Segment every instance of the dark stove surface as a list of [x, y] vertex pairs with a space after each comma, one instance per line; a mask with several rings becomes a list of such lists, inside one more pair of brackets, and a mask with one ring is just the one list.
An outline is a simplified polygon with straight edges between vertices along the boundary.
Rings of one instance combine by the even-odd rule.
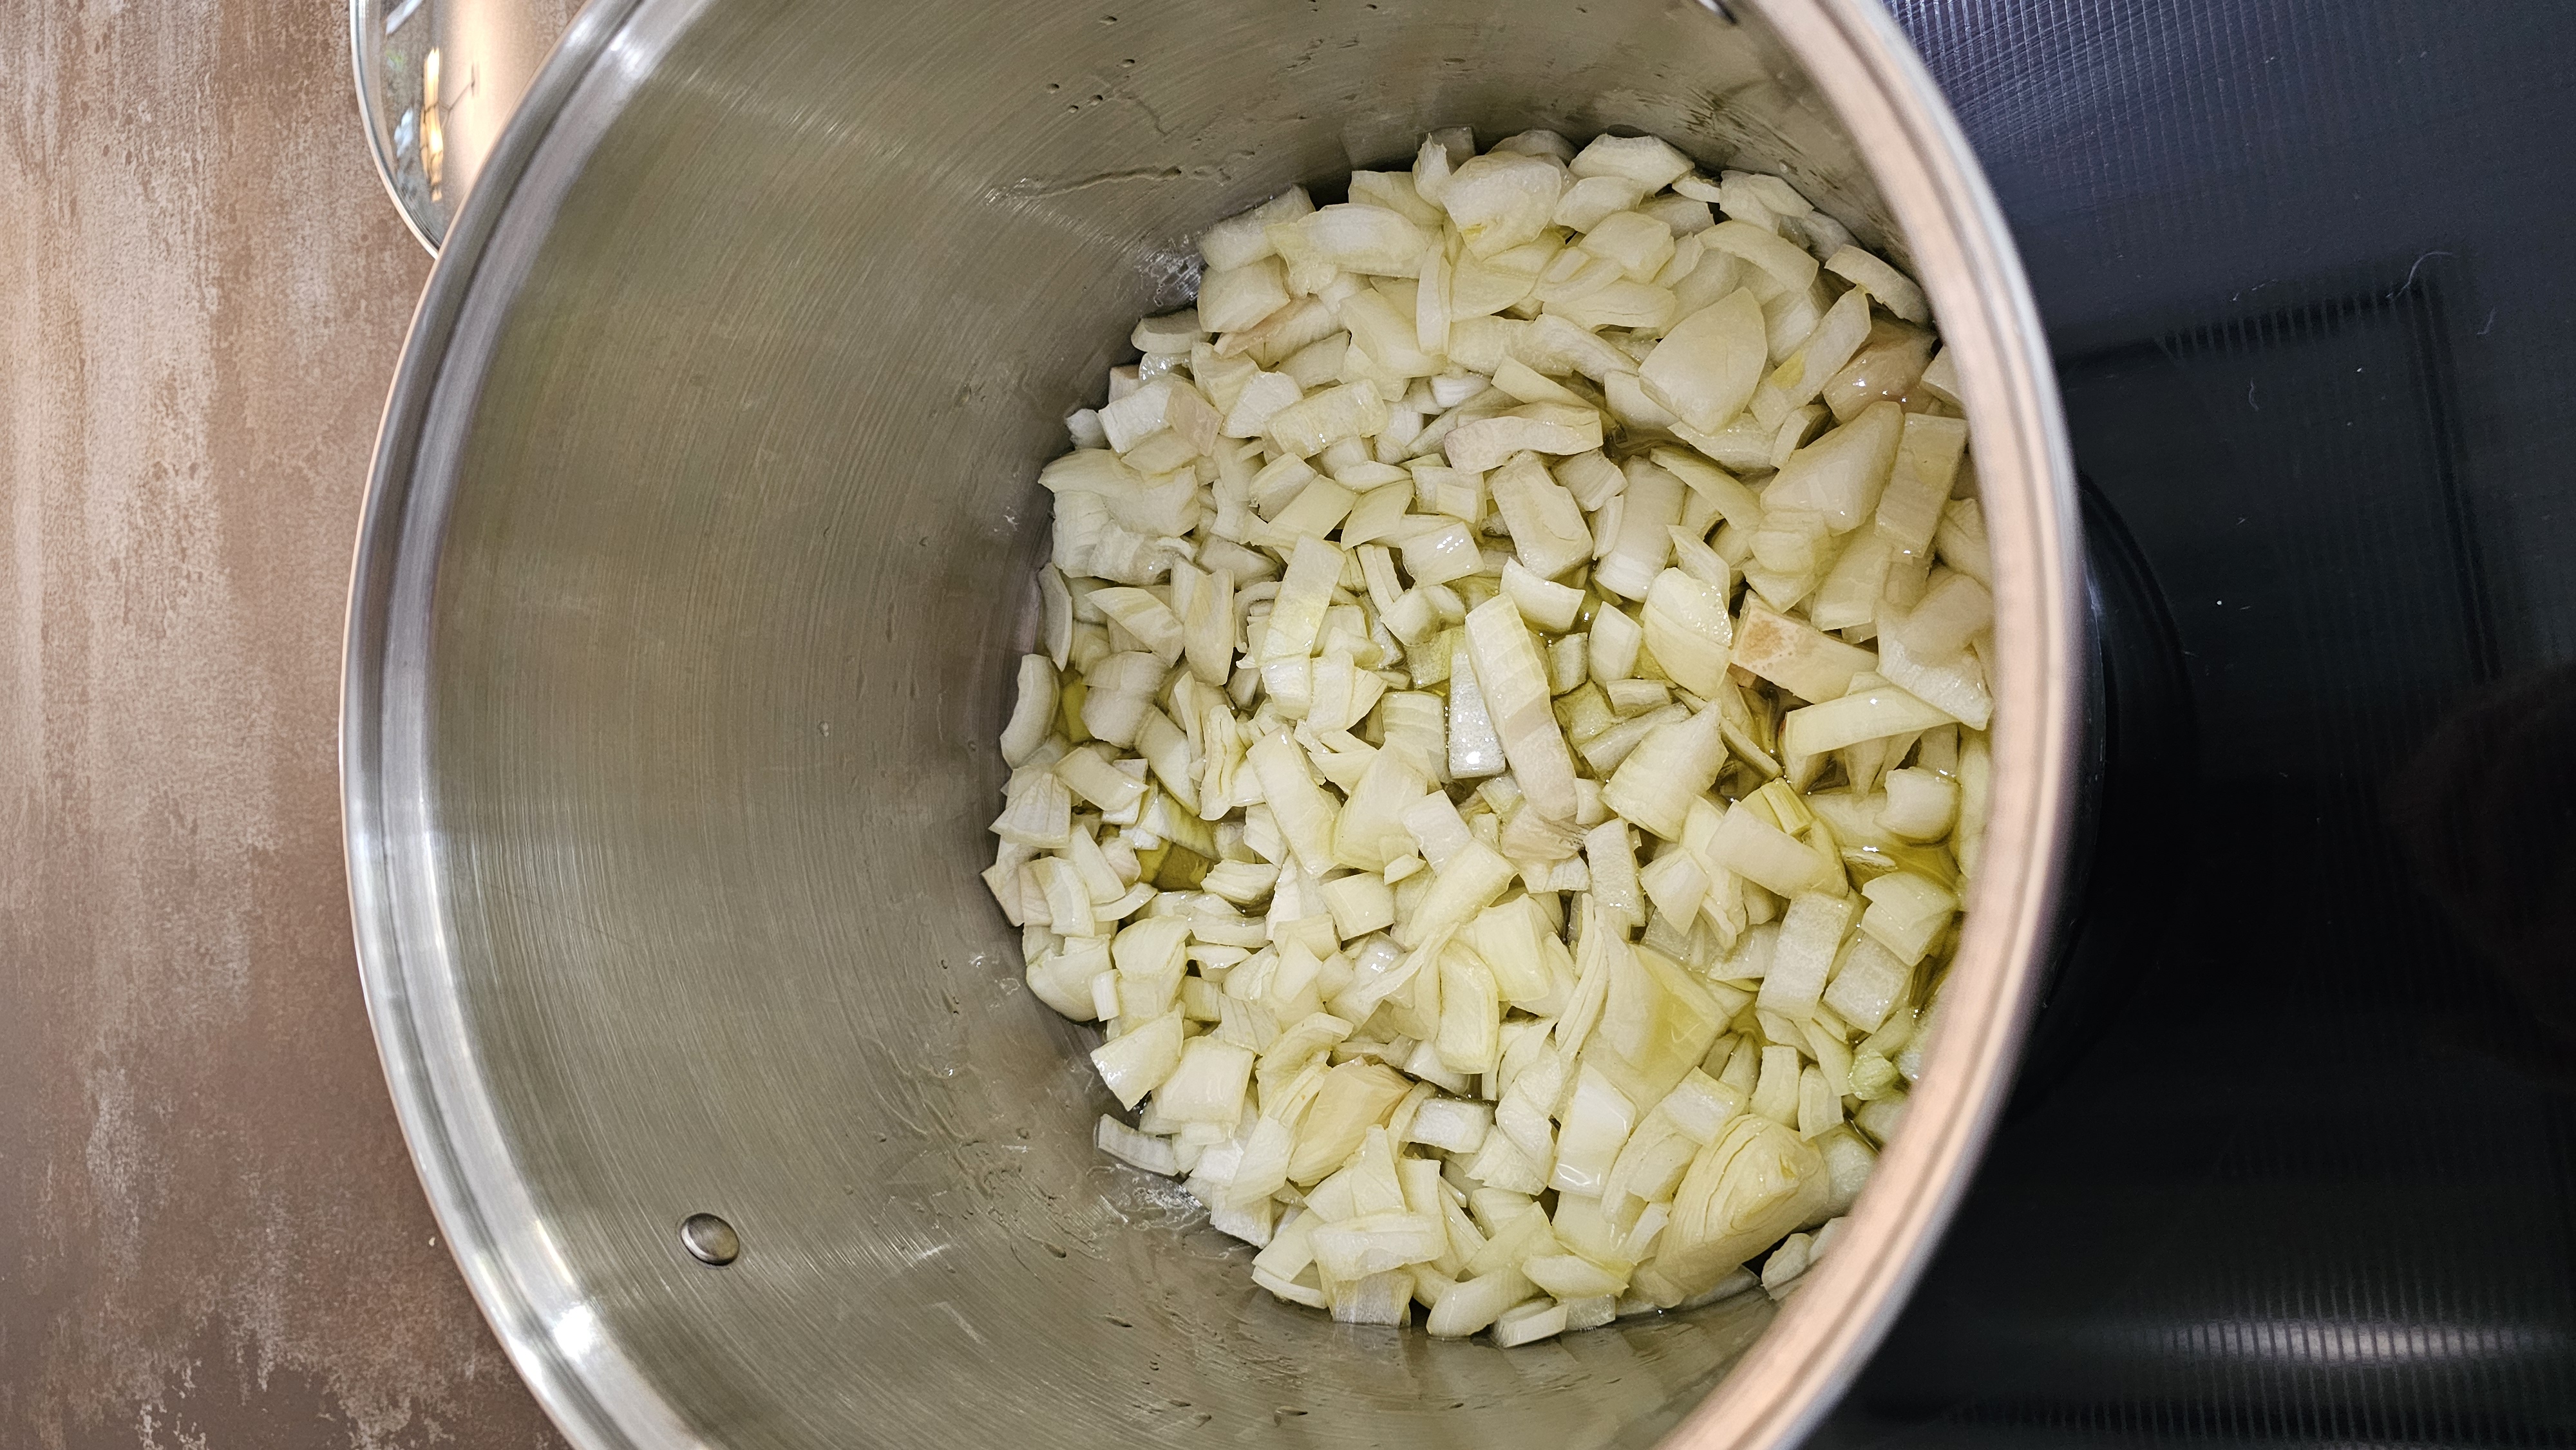
[[1888, 1341], [1815, 1443], [1822, 1446], [2528, 1446], [2576, 1444], [2576, 666], [2576, 158], [2576, 5], [2334, 0], [1891, 0], [1975, 141], [2015, 230], [2057, 353], [2078, 465], [2125, 526], [2161, 593], [2189, 685], [2189, 748], [2130, 762], [2157, 787], [2127, 821], [2107, 823], [2101, 874], [2150, 908], [2082, 968], [2118, 979], [2042, 1023], [2047, 1072], [2025, 1090], [1935, 1264]]

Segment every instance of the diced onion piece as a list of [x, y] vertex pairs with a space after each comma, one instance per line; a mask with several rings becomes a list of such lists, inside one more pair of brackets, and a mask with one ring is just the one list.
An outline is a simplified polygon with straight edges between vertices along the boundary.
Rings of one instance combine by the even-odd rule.
[[1557, 455], [1578, 454], [1602, 445], [1601, 415], [1587, 406], [1546, 403], [1523, 404], [1508, 411], [1458, 426], [1448, 434], [1444, 446], [1450, 466], [1478, 471], [1493, 469], [1521, 450]]
[[1590, 142], [1567, 164], [1575, 177], [1613, 176], [1635, 181], [1652, 193], [1691, 173], [1692, 162], [1669, 143], [1652, 136], [1622, 137], [1603, 135]]
[[1562, 168], [1547, 160], [1527, 155], [1487, 153], [1460, 164], [1447, 179], [1438, 199], [1463, 237], [1468, 251], [1477, 258], [1489, 257], [1537, 237], [1550, 222], [1567, 180]]
[[1177, 1065], [1156, 1090], [1157, 1111], [1167, 1120], [1182, 1123], [1206, 1123], [1231, 1128], [1241, 1117], [1254, 1056], [1250, 1050], [1209, 1037], [1197, 1037], [1185, 1042]]
[[1415, 533], [1402, 545], [1404, 571], [1417, 586], [1445, 584], [1475, 574], [1482, 566], [1482, 559], [1473, 537], [1464, 524], [1451, 522], [1432, 529]]
[[1812, 401], [1861, 348], [1870, 336], [1869, 294], [1856, 288], [1835, 301], [1805, 340], [1767, 379], [1777, 391], [1777, 414]]
[[1674, 255], [1675, 243], [1671, 228], [1658, 219], [1633, 211], [1622, 211], [1600, 219], [1577, 244], [1583, 252], [1614, 262], [1629, 281], [1637, 283], [1650, 282]]
[[1494, 386], [1518, 402], [1524, 403], [1547, 402], [1582, 406], [1584, 399], [1570, 389], [1542, 375], [1516, 358], [1506, 358], [1494, 375]]
[[1357, 1149], [1370, 1128], [1378, 1127], [1410, 1086], [1401, 1075], [1381, 1064], [1354, 1059], [1328, 1070], [1298, 1130], [1297, 1145], [1287, 1170], [1290, 1183], [1312, 1184], [1342, 1164]]
[[1319, 873], [1333, 866], [1332, 844], [1336, 807], [1324, 788], [1314, 781], [1307, 757], [1284, 728], [1261, 738], [1248, 749], [1247, 758], [1261, 784], [1264, 796], [1301, 867]]
[[1454, 1072], [1475, 1074], [1493, 1071], [1498, 1064], [1501, 1009], [1494, 978], [1478, 956], [1454, 943], [1439, 958], [1441, 1002], [1435, 1051], [1441, 1064]]
[[1934, 399], [1954, 408], [1964, 406], [1962, 391], [1959, 384], [1954, 357], [1945, 349], [1936, 353], [1919, 380], [1921, 388]]
[[1106, 1043], [1090, 1054], [1105, 1084], [1123, 1107], [1132, 1109], [1167, 1078], [1178, 1065], [1182, 1055], [1183, 1032], [1181, 1015], [1176, 1011], [1152, 1019]]
[[1564, 946], [1532, 897], [1526, 895], [1482, 911], [1466, 929], [1461, 941], [1472, 948], [1494, 978], [1500, 1001], [1525, 1006], [1543, 1001], [1553, 992], [1558, 968], [1571, 969]]
[[[1489, 481], [1493, 501], [1511, 532], [1520, 564], [1541, 580], [1558, 576], [1591, 556], [1591, 538], [1586, 522], [1572, 495], [1553, 478], [1533, 453], [1522, 453], [1507, 460]], [[1451, 447], [1454, 456], [1458, 434], [1451, 434]], [[1560, 631], [1571, 626], [1567, 623], [1549, 626]]]
[[1185, 637], [1181, 621], [1164, 601], [1145, 589], [1134, 587], [1117, 587], [1093, 591], [1092, 603], [1153, 653], [1166, 666], [1178, 662], [1184, 647]]
[[1394, 900], [1392, 890], [1381, 876], [1369, 874], [1359, 874], [1325, 882], [1322, 887], [1327, 908], [1338, 932], [1346, 941], [1393, 926]]
[[1404, 751], [1388, 747], [1377, 752], [1335, 816], [1331, 847], [1336, 862], [1359, 870], [1378, 871], [1413, 847], [1403, 823], [1403, 812], [1429, 790], [1429, 783], [1416, 761]]
[[1340, 1285], [1332, 1300], [1330, 1313], [1336, 1322], [1355, 1324], [1402, 1325], [1408, 1321], [1413, 1288], [1412, 1278], [1402, 1270], [1393, 1270]]
[[[1518, 558], [1506, 562], [1502, 576], [1502, 589], [1528, 621], [1540, 628], [1560, 634], [1573, 628], [1584, 597], [1581, 590], [1552, 582], [1522, 565]], [[1050, 670], [1047, 687], [1051, 712], [1053, 683]]]
[[1470, 839], [1445, 865], [1435, 870], [1432, 884], [1398, 938], [1416, 944], [1460, 927], [1500, 895], [1518, 873], [1509, 860], [1481, 841]]
[[1802, 1069], [1799, 1079], [1796, 1128], [1803, 1139], [1812, 1139], [1832, 1128], [1839, 1127], [1843, 1120], [1839, 1097], [1819, 1066], [1811, 1065]]
[[1057, 710], [1057, 675], [1055, 666], [1043, 655], [1024, 655], [1019, 667], [1016, 699], [1013, 712], [1001, 735], [999, 748], [1006, 763], [1016, 768], [1028, 761], [1052, 730]]
[[1712, 432], [1723, 427], [1742, 409], [1760, 381], [1768, 360], [1767, 334], [1761, 308], [1749, 291], [1737, 290], [1674, 323], [1637, 370], [1648, 396], [1694, 428]]
[[1820, 266], [1815, 257], [1775, 233], [1747, 221], [1732, 219], [1721, 222], [1704, 235], [1706, 243], [1736, 254], [1767, 274], [1779, 287], [1793, 293], [1803, 293], [1814, 281]]
[[1685, 487], [1679, 478], [1645, 460], [1633, 459], [1626, 465], [1627, 483], [1619, 497], [1617, 528], [1595, 568], [1594, 581], [1600, 589], [1623, 598], [1642, 601], [1670, 555], [1670, 529], [1680, 517]]
[[1980, 506], [1974, 497], [1950, 500], [1944, 507], [1942, 521], [1934, 539], [1942, 559], [1960, 572], [1991, 588], [1993, 584], [1990, 552]]
[[1714, 511], [1739, 529], [1752, 530], [1762, 526], [1763, 508], [1761, 496], [1719, 467], [1682, 449], [1659, 446], [1651, 452], [1654, 463], [1678, 477]]
[[1416, 1112], [1410, 1131], [1412, 1141], [1454, 1153], [1471, 1154], [1480, 1147], [1491, 1126], [1491, 1108], [1487, 1104], [1436, 1097], [1425, 1102]]
[[1782, 920], [1769, 968], [1756, 1000], [1759, 1007], [1795, 1019], [1811, 1014], [1820, 999], [1852, 914], [1850, 898], [1807, 892], [1793, 897]]
[[1693, 578], [1679, 568], [1667, 568], [1656, 576], [1643, 605], [1644, 646], [1675, 683], [1701, 697], [1713, 696], [1725, 679], [1732, 634], [1725, 587]]
[[1222, 569], [1210, 574], [1184, 562], [1175, 562], [1171, 577], [1171, 609], [1182, 621], [1184, 649], [1192, 676], [1208, 685], [1222, 685], [1230, 672], [1234, 651], [1234, 577]]
[[1760, 1074], [1749, 1101], [1747, 1111], [1784, 1126], [1794, 1124], [1802, 1057], [1796, 1046], [1770, 1045], [1759, 1049]]
[[1731, 871], [1783, 897], [1824, 890], [1831, 885], [1840, 868], [1822, 853], [1783, 832], [1756, 811], [1740, 805], [1726, 812], [1705, 849], [1709, 863]]
[[1480, 682], [1473, 672], [1472, 656], [1463, 649], [1453, 652], [1449, 676], [1447, 762], [1449, 775], [1461, 781], [1499, 775], [1507, 766], [1504, 743]]
[[1966, 574], [1950, 573], [1931, 586], [1915, 607], [1905, 613], [1902, 630], [1908, 653], [1935, 659], [1956, 654], [1992, 625], [1994, 617], [1993, 598], [1985, 586]]
[[1614, 819], [1594, 827], [1586, 834], [1584, 852], [1590, 872], [1593, 898], [1606, 910], [1620, 914], [1632, 925], [1645, 919], [1645, 899], [1626, 822]]
[[1264, 662], [1305, 657], [1314, 653], [1324, 614], [1344, 567], [1344, 552], [1321, 537], [1299, 537], [1274, 600], [1267, 630], [1263, 636], [1260, 657]]
[[1577, 1254], [1536, 1255], [1521, 1264], [1521, 1272], [1540, 1288], [1562, 1300], [1614, 1296], [1626, 1287], [1626, 1275], [1614, 1274]]
[[1236, 267], [1209, 269], [1202, 278], [1199, 295], [1199, 314], [1212, 331], [1233, 332], [1253, 327], [1291, 303], [1285, 268], [1279, 257], [1265, 256]]
[[1167, 429], [1187, 443], [1196, 455], [1213, 449], [1221, 420], [1203, 395], [1187, 383], [1169, 376], [1158, 378], [1101, 409], [1101, 421], [1112, 447], [1124, 454], [1148, 438]]
[[1687, 1294], [1718, 1286], [1725, 1275], [1811, 1217], [1828, 1201], [1831, 1189], [1820, 1154], [1786, 1128], [1757, 1114], [1739, 1116], [1720, 1138], [1700, 1153], [1675, 1196], [1672, 1218], [1657, 1254], [1657, 1269]]
[[1933, 342], [1929, 334], [1902, 324], [1874, 319], [1866, 343], [1825, 384], [1821, 398], [1838, 420], [1848, 421], [1866, 407], [1878, 401], [1901, 402], [1908, 398], [1929, 358]]
[[1952, 721], [1953, 716], [1886, 682], [1862, 685], [1856, 681], [1851, 692], [1833, 700], [1792, 711], [1781, 721], [1781, 749], [1791, 757], [1817, 755], [1870, 740], [1934, 728]]
[[1925, 325], [1932, 321], [1928, 301], [1918, 285], [1881, 259], [1854, 246], [1843, 246], [1825, 260], [1825, 269], [1864, 289], [1892, 314], [1915, 325]]
[[1847, 533], [1871, 517], [1894, 468], [1906, 416], [1895, 402], [1878, 402], [1862, 410], [1858, 416], [1791, 455], [1763, 496], [1766, 508], [1806, 510], [1821, 515], [1833, 533]]
[[1603, 804], [1620, 817], [1666, 840], [1679, 840], [1692, 804], [1712, 786], [1726, 756], [1720, 712], [1712, 708], [1668, 720], [1653, 727], [1619, 765], [1603, 789]]
[[1231, 438], [1257, 438], [1263, 436], [1277, 414], [1302, 399], [1303, 391], [1294, 379], [1279, 372], [1259, 371], [1247, 381], [1223, 420], [1221, 431], [1223, 436]]
[[1389, 415], [1388, 405], [1375, 387], [1364, 383], [1347, 383], [1307, 395], [1271, 415], [1263, 432], [1281, 452], [1294, 457], [1307, 459], [1340, 439], [1367, 437], [1386, 425]]
[[1899, 1128], [1909, 1096], [1901, 1091], [1864, 1103], [1855, 1116], [1856, 1124], [1881, 1143], [1888, 1141]]
[[[1448, 1247], [1445, 1226], [1439, 1218], [1409, 1213], [1379, 1212], [1319, 1226], [1309, 1234], [1316, 1265], [1336, 1280], [1357, 1280], [1435, 1258]], [[1381, 1319], [1356, 1322], [1401, 1322]]]
[[1911, 767], [1889, 771], [1883, 781], [1887, 802], [1879, 820], [1890, 834], [1912, 842], [1933, 842], [1949, 834], [1957, 813], [1958, 789], [1955, 782], [1931, 770]]
[[[1301, 241], [1314, 257], [1347, 271], [1380, 276], [1415, 276], [1428, 241], [1418, 227], [1403, 215], [1387, 208], [1355, 202], [1325, 206], [1292, 224]], [[1280, 240], [1274, 230], [1274, 245]]]
[[1956, 898], [1937, 885], [1914, 873], [1899, 871], [1876, 878], [1862, 888], [1869, 905], [1862, 915], [1859, 928], [1909, 967], [1921, 960], [1956, 908]]
[[1614, 681], [1626, 679], [1633, 674], [1643, 637], [1642, 627], [1616, 606], [1604, 604], [1597, 610], [1588, 639], [1588, 675], [1596, 681]]
[[1892, 548], [1884, 537], [1862, 536], [1852, 540], [1837, 559], [1809, 604], [1809, 619], [1818, 630], [1847, 630], [1871, 624], [1876, 619], [1892, 561]]
[[1912, 969], [1869, 936], [1852, 938], [1821, 1001], [1837, 1015], [1860, 1030], [1875, 1032], [1902, 999], [1911, 983]]
[[1292, 221], [1314, 209], [1303, 187], [1293, 187], [1257, 207], [1211, 226], [1200, 238], [1199, 249], [1209, 268], [1238, 267], [1274, 254], [1265, 231], [1272, 224]]
[[1463, 1280], [1443, 1295], [1426, 1320], [1426, 1331], [1436, 1337], [1461, 1338], [1488, 1329], [1506, 1312], [1537, 1293], [1533, 1285], [1515, 1269], [1506, 1267], [1483, 1275]]
[[1964, 420], [1909, 413], [1906, 417], [1897, 462], [1878, 506], [1875, 531], [1897, 548], [1916, 556], [1930, 549], [1955, 480], [1966, 437]]
[[1641, 887], [1658, 910], [1667, 917], [1687, 922], [1695, 916], [1710, 884], [1706, 869], [1694, 855], [1687, 850], [1667, 849], [1641, 872]]
[[1732, 663], [1776, 685], [1799, 699], [1816, 702], [1838, 699], [1850, 689], [1853, 677], [1876, 667], [1878, 660], [1872, 653], [1831, 638], [1812, 627], [1778, 613], [1748, 604], [1742, 614], [1732, 653]]
[[1142, 1133], [1105, 1114], [1097, 1120], [1094, 1146], [1144, 1171], [1170, 1176], [1180, 1172], [1175, 1146], [1171, 1139]]
[[1516, 606], [1507, 597], [1499, 596], [1469, 612], [1463, 627], [1478, 690], [1529, 807], [1556, 821], [1571, 822], [1576, 808], [1573, 759], [1550, 706], [1551, 694], [1543, 660]]
[[1094, 746], [1085, 746], [1071, 751], [1053, 766], [1054, 771], [1077, 796], [1098, 807], [1107, 815], [1133, 811], [1140, 803], [1146, 787], [1142, 780], [1119, 770]]
[[1578, 179], [1561, 195], [1551, 219], [1555, 224], [1581, 231], [1589, 230], [1610, 215], [1636, 207], [1653, 189], [1640, 181], [1623, 176], [1597, 174], [1587, 175], [1577, 172]]

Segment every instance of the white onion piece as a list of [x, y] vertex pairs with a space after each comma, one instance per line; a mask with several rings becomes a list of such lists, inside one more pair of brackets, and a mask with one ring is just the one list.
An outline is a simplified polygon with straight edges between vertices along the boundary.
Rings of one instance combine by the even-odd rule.
[[1488, 257], [1537, 237], [1550, 221], [1567, 182], [1563, 169], [1548, 160], [1514, 153], [1488, 154], [1467, 160], [1448, 177], [1439, 200], [1464, 239], [1467, 250], [1476, 257]]
[[1464, 631], [1476, 683], [1500, 743], [1530, 807], [1555, 821], [1571, 822], [1576, 808], [1573, 759], [1550, 707], [1549, 683], [1539, 651], [1519, 612], [1508, 597], [1497, 597], [1467, 614]]
[[[1541, 580], [1557, 577], [1590, 557], [1592, 541], [1579, 505], [1532, 452], [1511, 457], [1488, 480], [1494, 504], [1511, 533], [1520, 565]], [[1552, 627], [1560, 632], [1570, 626], [1570, 621]], [[1452, 435], [1451, 445], [1454, 457], [1457, 435]]]
[[1926, 326], [1932, 319], [1927, 299], [1918, 285], [1884, 261], [1854, 246], [1845, 245], [1835, 250], [1825, 261], [1826, 269], [1864, 289], [1888, 311], [1907, 322]]
[[1639, 374], [1648, 396], [1691, 426], [1706, 431], [1718, 430], [1737, 414], [1759, 384], [1768, 356], [1766, 326], [1760, 307], [1749, 292], [1738, 289], [1675, 323], [1640, 366]]
[[1626, 599], [1642, 600], [1669, 557], [1671, 527], [1679, 520], [1684, 491], [1682, 480], [1642, 459], [1632, 459], [1626, 468], [1627, 482], [1618, 499], [1618, 525], [1595, 569], [1595, 582], [1602, 590]]
[[1679, 568], [1667, 568], [1655, 577], [1643, 605], [1644, 645], [1676, 684], [1703, 698], [1714, 695], [1725, 679], [1733, 633], [1724, 586], [1693, 577]]

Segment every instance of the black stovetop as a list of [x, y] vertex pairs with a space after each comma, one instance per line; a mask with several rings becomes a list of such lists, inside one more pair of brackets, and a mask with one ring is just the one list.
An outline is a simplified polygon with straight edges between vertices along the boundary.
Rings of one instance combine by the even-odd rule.
[[1817, 1446], [2460, 1446], [2576, 1444], [2576, 667], [2576, 14], [2576, 5], [2353, 0], [1890, 0], [1955, 105], [2012, 222], [2056, 351], [2078, 465], [2154, 577], [2189, 694], [2176, 729], [2126, 739], [2130, 805], [2103, 826], [2091, 941], [2049, 1008], [2026, 1086], [1925, 1282]]

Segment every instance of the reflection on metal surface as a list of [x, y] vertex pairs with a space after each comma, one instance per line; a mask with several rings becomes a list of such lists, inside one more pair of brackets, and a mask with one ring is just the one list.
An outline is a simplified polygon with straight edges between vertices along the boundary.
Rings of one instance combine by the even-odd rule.
[[381, 178], [415, 236], [434, 254], [530, 80], [578, 7], [578, 0], [402, 0], [388, 9], [384, 0], [350, 0], [352, 59], [361, 114]]
[[2558, 665], [2507, 679], [2483, 691], [2432, 730], [2391, 791], [2391, 817], [2425, 890], [2522, 1011], [2524, 1031], [2480, 1033], [2477, 1045], [2562, 1088], [2576, 1089], [2576, 665]]
[[[1773, 0], [1724, 24], [1687, 0], [1496, 4], [1489, 0], [1146, 0], [859, 7], [832, 0], [611, 0], [582, 17], [485, 167], [432, 278], [387, 409], [353, 583], [342, 744], [352, 888], [369, 999], [407, 1135], [447, 1234], [514, 1361], [578, 1446], [1139, 1445], [1763, 1448], [1796, 1439], [1846, 1380], [1910, 1283], [1998, 1112], [2055, 903], [2082, 648], [2072, 483], [2045, 352], [2004, 231], [1945, 112], [1873, 0]], [[1998, 573], [1997, 761], [1987, 859], [1919, 1094], [1833, 1255], [1779, 1311], [1757, 1294], [1520, 1351], [1333, 1324], [1242, 1283], [1244, 1250], [1091, 1146], [1103, 1097], [1077, 1029], [1032, 1000], [1007, 965], [1015, 943], [977, 880], [1009, 665], [1047, 521], [1033, 475], [1140, 312], [1175, 303], [1192, 234], [1277, 190], [1408, 153], [1424, 129], [1657, 131], [1712, 161], [1783, 170], [1869, 240], [1909, 245], [1965, 384]], [[676, 1260], [670, 1226], [712, 1203], [757, 1232], [760, 1251], [715, 1274]], [[556, 1329], [575, 1308], [596, 1313], [596, 1346], [570, 1353]]]
[[440, 91], [442, 51], [433, 46], [422, 63], [423, 91], [420, 134], [420, 164], [424, 174], [428, 200], [434, 207], [444, 202], [444, 168], [445, 148]]

